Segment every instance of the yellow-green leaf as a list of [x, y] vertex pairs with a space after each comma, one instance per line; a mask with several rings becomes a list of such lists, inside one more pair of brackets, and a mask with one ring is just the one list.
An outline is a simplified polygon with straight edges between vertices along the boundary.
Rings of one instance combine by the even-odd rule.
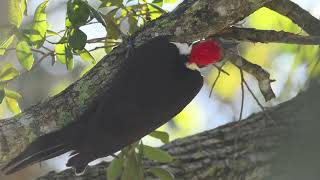
[[4, 85], [2, 84], [0, 84], [0, 105], [2, 103], [5, 96]]
[[10, 64], [5, 64], [0, 70], [0, 81], [7, 81], [12, 79], [19, 75], [19, 71]]
[[66, 60], [65, 49], [65, 44], [57, 44], [55, 47], [55, 51], [57, 60], [61, 63], [64, 64], [66, 64]]
[[163, 163], [167, 163], [172, 161], [173, 159], [173, 157], [171, 155], [164, 151], [158, 148], [152, 147], [151, 146], [143, 145], [143, 148], [144, 154], [148, 159], [157, 161]]
[[30, 39], [33, 43], [33, 44], [36, 48], [40, 48], [42, 45], [45, 39], [48, 27], [47, 18], [46, 12], [45, 12], [47, 5], [49, 1], [47, 0], [46, 0], [37, 7], [34, 17], [33, 21], [33, 25], [32, 28], [36, 31], [40, 33], [36, 35], [30, 35]]
[[10, 98], [18, 100], [22, 99], [22, 95], [19, 93], [15, 91], [11, 90], [5, 88], [4, 90], [5, 92], [5, 96]]
[[153, 168], [148, 169], [148, 171], [152, 173], [154, 175], [160, 178], [160, 180], [173, 180], [174, 178], [172, 174], [166, 170], [167, 169], [153, 167]]
[[6, 103], [10, 111], [16, 114], [20, 113], [21, 111], [21, 110], [18, 103], [16, 99], [8, 98], [10, 97], [5, 97]]
[[30, 47], [26, 41], [21, 41], [17, 44], [16, 49], [16, 54], [18, 59], [20, 63], [25, 69], [30, 70], [32, 67], [34, 62], [34, 58]]
[[4, 55], [5, 52], [7, 48], [11, 45], [13, 41], [15, 36], [13, 35], [12, 34], [9, 38], [4, 40], [0, 42], [0, 55]]
[[21, 0], [21, 10], [24, 15], [27, 16], [27, 0]]
[[108, 180], [117, 180], [121, 175], [123, 170], [123, 166], [124, 160], [122, 155], [119, 155], [118, 158], [114, 158], [111, 163], [108, 167], [107, 170], [107, 174]]
[[21, 1], [19, 0], [8, 0], [8, 19], [9, 23], [16, 26], [16, 27], [20, 27], [21, 24], [23, 19], [23, 12], [21, 6]]
[[165, 144], [169, 142], [169, 134], [165, 132], [161, 131], [153, 131], [155, 132], [151, 132], [149, 135], [160, 140], [164, 143], [165, 143]]
[[91, 56], [90, 52], [85, 49], [80, 52], [80, 57], [85, 61], [91, 62], [93, 64], [97, 63], [96, 62], [96, 61], [92, 55]]

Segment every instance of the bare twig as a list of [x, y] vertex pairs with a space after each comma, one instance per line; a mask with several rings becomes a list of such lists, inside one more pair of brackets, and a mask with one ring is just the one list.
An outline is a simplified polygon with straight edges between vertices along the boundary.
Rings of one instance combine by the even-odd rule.
[[266, 71], [260, 66], [256, 64], [254, 64], [248, 61], [231, 50], [227, 50], [226, 53], [226, 58], [230, 60], [234, 65], [240, 68], [248, 73], [252, 75], [258, 80], [259, 88], [264, 97], [266, 101], [268, 101], [276, 97], [271, 87], [271, 83], [275, 81], [270, 79], [270, 74]]

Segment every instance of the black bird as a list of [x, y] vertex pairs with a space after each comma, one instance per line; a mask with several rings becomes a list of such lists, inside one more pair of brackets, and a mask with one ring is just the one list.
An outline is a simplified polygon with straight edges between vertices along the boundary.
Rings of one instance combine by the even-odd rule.
[[2, 171], [6, 174], [10, 174], [35, 163], [49, 159], [70, 151], [72, 152], [66, 165], [75, 169], [76, 174], [82, 174], [90, 161], [110, 155], [145, 136], [170, 120], [187, 106], [200, 90], [203, 84], [203, 79], [196, 66], [202, 66], [219, 61], [221, 58], [221, 50], [218, 43], [212, 40], [201, 42], [191, 47], [185, 44], [176, 43], [172, 43], [165, 37], [156, 37], [133, 50], [132, 54], [126, 59], [125, 65], [120, 68], [116, 77], [112, 80], [111, 89], [101, 97], [78, 120], [71, 123], [59, 130], [40, 137], [30, 144], [26, 149], [3, 168]]

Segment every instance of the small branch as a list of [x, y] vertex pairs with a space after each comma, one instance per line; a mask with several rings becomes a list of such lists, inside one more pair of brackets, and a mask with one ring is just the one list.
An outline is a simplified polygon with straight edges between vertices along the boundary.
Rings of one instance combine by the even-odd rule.
[[231, 27], [219, 34], [219, 36], [228, 39], [233, 39], [241, 41], [259, 42], [264, 43], [281, 43], [292, 44], [311, 45], [319, 45], [320, 43], [320, 36], [303, 36], [287, 32], [282, 31], [268, 30], [259, 30], [252, 28], [245, 28]]
[[270, 74], [266, 71], [260, 66], [252, 63], [248, 61], [231, 50], [227, 50], [229, 51], [226, 51], [226, 58], [230, 60], [233, 64], [250, 74], [252, 75], [258, 80], [259, 88], [264, 97], [266, 101], [268, 101], [276, 97], [271, 87], [271, 82], [275, 81], [270, 79]]
[[320, 20], [313, 16], [307, 11], [301, 8], [300, 6], [289, 0], [274, 0], [269, 3], [268, 3], [264, 6], [267, 7], [287, 17], [302, 28], [303, 29], [309, 34], [311, 35], [315, 35], [320, 36]]

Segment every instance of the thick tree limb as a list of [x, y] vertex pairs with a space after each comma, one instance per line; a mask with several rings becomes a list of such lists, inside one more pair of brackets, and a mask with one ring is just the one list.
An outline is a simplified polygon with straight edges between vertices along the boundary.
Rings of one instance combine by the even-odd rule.
[[[12, 118], [6, 119], [0, 121], [0, 167], [14, 157], [25, 148], [28, 144], [41, 135], [48, 133], [63, 127], [68, 123], [75, 120], [85, 111], [89, 109], [91, 104], [98, 98], [101, 92], [107, 92], [110, 87], [110, 83], [117, 72], [124, 62], [124, 56], [125, 46], [120, 46], [102, 60], [86, 75], [57, 96], [48, 99], [40, 103], [29, 108], [22, 113]], [[247, 16], [271, 0], [217, 0], [213, 2], [209, 0], [186, 0], [173, 12], [149, 24], [134, 36], [135, 43], [139, 45], [148, 39], [156, 35], [173, 35], [173, 39], [184, 41], [191, 41], [205, 37], [216, 33], [221, 30], [226, 28]]]
[[[312, 163], [319, 163], [319, 158], [318, 154], [320, 147], [317, 138], [320, 134], [320, 123], [318, 119], [320, 112], [317, 108], [320, 104], [320, 97], [318, 93], [320, 90], [320, 86], [316, 85], [293, 99], [289, 101], [267, 110], [267, 113], [271, 116], [276, 123], [272, 122], [263, 112], [252, 115], [245, 120], [227, 124], [218, 128], [180, 139], [174, 141], [162, 147], [172, 155], [175, 160], [171, 163], [165, 165], [148, 161], [145, 161], [145, 167], [163, 166], [167, 168], [175, 175], [175, 179], [183, 179], [198, 180], [202, 179], [243, 180], [265, 180], [269, 179], [276, 180], [299, 179], [319, 179], [320, 175], [318, 171], [318, 166]], [[107, 163], [103, 163], [94, 167], [90, 167], [85, 176], [76, 178], [79, 180], [103, 180], [107, 178], [105, 174]], [[59, 179], [70, 180], [75, 178], [70, 169], [60, 173], [56, 173], [52, 172], [43, 177], [38, 180], [57, 180]], [[303, 161], [296, 161], [302, 157], [307, 158]], [[290, 167], [301, 167], [296, 170]], [[307, 157], [310, 152], [313, 156]]]
[[308, 33], [315, 36], [319, 36], [320, 34], [320, 30], [319, 32], [320, 26], [320, 20], [313, 16], [307, 11], [300, 7], [300, 6], [289, 0], [274, 0], [271, 2], [266, 4], [266, 8], [267, 7], [285, 16], [286, 16], [303, 29]]
[[305, 36], [299, 35], [292, 33], [283, 31], [267, 30], [260, 30], [252, 28], [244, 28], [232, 27], [227, 30], [216, 35], [214, 36], [224, 37], [222, 38], [232, 39], [240, 41], [247, 41], [255, 43], [257, 42], [264, 43], [283, 43], [290, 44], [309, 45], [319, 45], [320, 43], [320, 36]]

